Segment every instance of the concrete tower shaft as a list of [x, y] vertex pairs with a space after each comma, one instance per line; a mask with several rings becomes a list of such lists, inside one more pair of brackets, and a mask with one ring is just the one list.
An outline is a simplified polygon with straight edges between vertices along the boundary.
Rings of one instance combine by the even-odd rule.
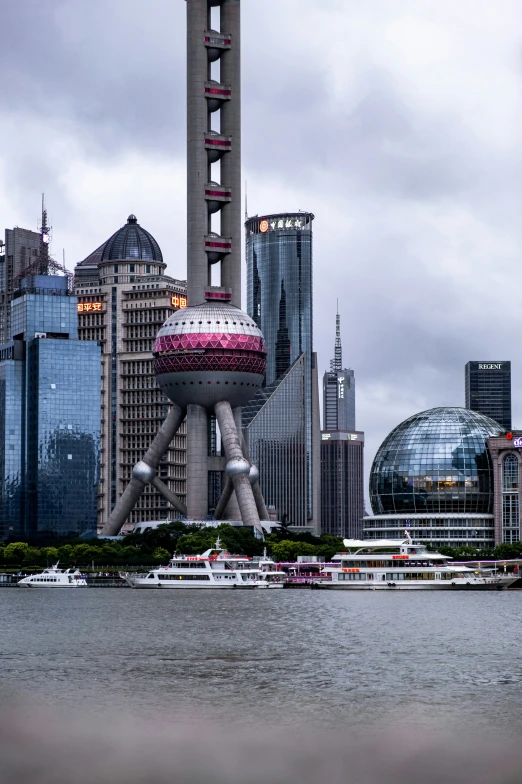
[[[191, 306], [210, 301], [230, 301], [239, 308], [241, 304], [241, 143], [240, 70], [240, 0], [187, 0], [187, 172], [188, 299]], [[210, 291], [211, 276], [210, 267], [216, 263], [221, 263], [220, 291]], [[212, 29], [211, 8], [219, 8], [220, 30]]]

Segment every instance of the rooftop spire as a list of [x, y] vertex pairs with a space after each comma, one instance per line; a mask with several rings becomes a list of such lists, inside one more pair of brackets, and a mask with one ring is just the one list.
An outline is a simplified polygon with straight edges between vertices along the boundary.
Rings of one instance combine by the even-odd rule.
[[337, 302], [336, 327], [336, 333], [334, 353], [334, 359], [330, 360], [330, 368], [331, 372], [338, 372], [342, 371], [342, 351], [340, 329], [340, 317], [338, 307], [338, 299]]

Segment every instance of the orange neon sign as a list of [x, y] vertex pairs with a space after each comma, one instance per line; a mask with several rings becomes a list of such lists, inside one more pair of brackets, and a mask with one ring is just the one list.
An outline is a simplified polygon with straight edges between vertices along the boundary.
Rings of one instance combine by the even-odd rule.
[[96, 311], [98, 312], [102, 310], [102, 302], [86, 302], [84, 303], [78, 303], [77, 308], [78, 313], [91, 312]]
[[187, 297], [175, 295], [171, 297], [171, 303], [173, 307], [179, 308], [183, 308], [187, 307]]

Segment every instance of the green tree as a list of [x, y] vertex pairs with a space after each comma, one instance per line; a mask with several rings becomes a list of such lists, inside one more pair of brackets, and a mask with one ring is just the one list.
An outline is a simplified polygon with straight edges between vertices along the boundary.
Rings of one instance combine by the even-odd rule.
[[25, 565], [33, 565], [38, 563], [40, 559], [40, 549], [33, 547], [28, 547], [24, 554], [22, 563]]
[[6, 563], [22, 563], [29, 550], [29, 545], [24, 542], [12, 542], [7, 545], [4, 550], [4, 558]]
[[48, 563], [51, 565], [59, 561], [59, 552], [58, 548], [54, 547], [44, 547], [40, 549], [40, 554], [39, 561]]
[[505, 559], [522, 558], [522, 542], [509, 543], [511, 544], [506, 543], [498, 545], [493, 552], [493, 557], [497, 559]]
[[158, 547], [151, 556], [156, 560], [161, 562], [165, 562], [170, 559], [170, 555], [169, 551], [162, 547]]
[[299, 542], [288, 540], [281, 540], [283, 541], [271, 545], [271, 555], [274, 561], [281, 562], [295, 561], [298, 556], [317, 555], [318, 546], [304, 542]]
[[93, 560], [97, 560], [99, 557], [99, 549], [87, 544], [81, 544], [75, 546], [72, 550], [70, 558], [75, 564], [89, 564]]

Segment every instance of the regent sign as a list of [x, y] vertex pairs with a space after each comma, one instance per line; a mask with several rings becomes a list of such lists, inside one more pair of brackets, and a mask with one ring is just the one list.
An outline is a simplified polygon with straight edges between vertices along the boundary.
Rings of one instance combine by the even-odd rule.
[[478, 366], [479, 370], [488, 370], [501, 369], [502, 367], [502, 363], [496, 363], [482, 364], [480, 362]]

